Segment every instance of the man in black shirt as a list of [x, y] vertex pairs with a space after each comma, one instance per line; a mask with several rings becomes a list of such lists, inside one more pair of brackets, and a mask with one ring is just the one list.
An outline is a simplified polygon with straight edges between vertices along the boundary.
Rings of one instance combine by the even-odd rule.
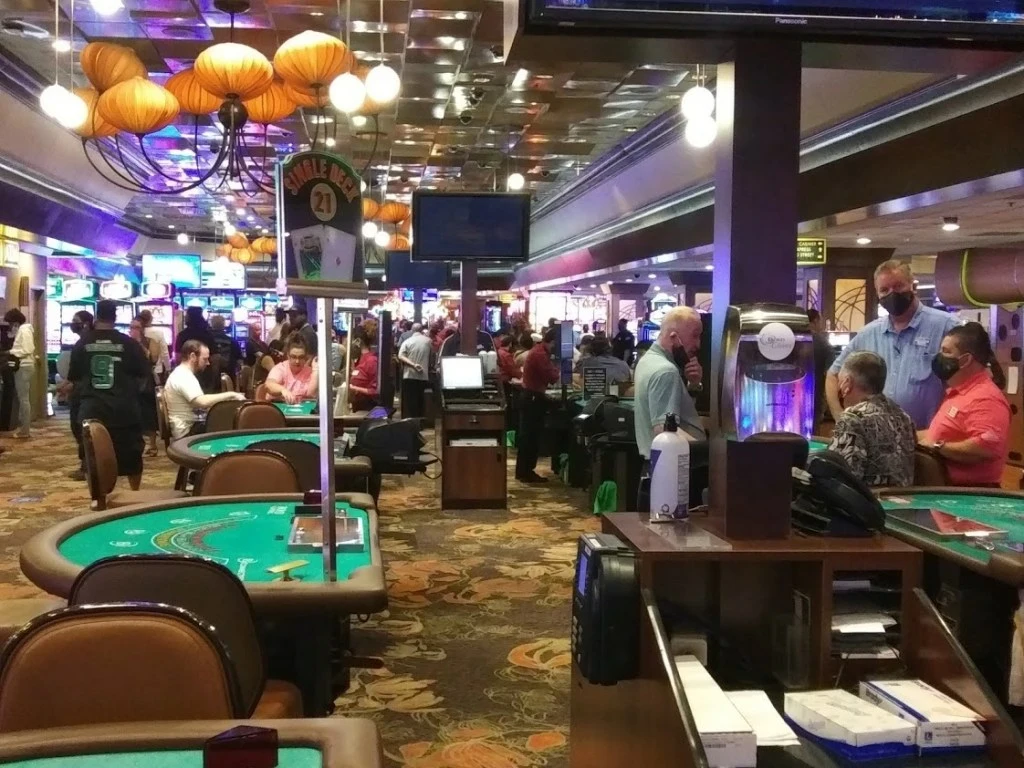
[[628, 330], [628, 320], [622, 317], [618, 322], [618, 333], [612, 338], [612, 352], [613, 356], [627, 363], [627, 365], [631, 364], [635, 345], [635, 338], [633, 333]]
[[72, 350], [69, 378], [79, 396], [79, 417], [82, 421], [94, 419], [102, 423], [111, 435], [120, 476], [128, 476], [131, 489], [139, 490], [143, 467], [142, 455], [144, 446], [140, 404], [140, 386], [143, 378], [151, 374], [143, 349], [136, 341], [114, 329], [116, 306], [114, 301], [102, 300], [97, 305], [94, 331], [85, 334]]
[[242, 354], [240, 346], [227, 331], [225, 318], [221, 315], [214, 315], [210, 320], [210, 330], [214, 345], [210, 347], [211, 357], [216, 356], [215, 364], [219, 373], [226, 373], [234, 384]]
[[304, 306], [298, 305], [290, 311], [289, 319], [291, 332], [297, 332], [301, 334], [306, 343], [307, 349], [312, 357], [318, 356], [318, 338], [316, 330], [309, 324], [308, 319], [307, 311]]

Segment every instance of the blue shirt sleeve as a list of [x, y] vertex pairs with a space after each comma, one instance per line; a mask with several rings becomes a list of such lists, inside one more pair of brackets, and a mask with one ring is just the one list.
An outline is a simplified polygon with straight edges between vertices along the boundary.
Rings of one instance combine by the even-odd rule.
[[856, 351], [861, 351], [865, 346], [865, 328], [854, 336], [851, 340], [843, 349], [833, 362], [828, 372], [837, 375], [849, 354]]
[[679, 428], [695, 439], [704, 440], [706, 436], [693, 399], [686, 391], [682, 377], [676, 370], [666, 370], [655, 373], [650, 380], [648, 387], [648, 407], [652, 427], [663, 427], [667, 413], [675, 414]]

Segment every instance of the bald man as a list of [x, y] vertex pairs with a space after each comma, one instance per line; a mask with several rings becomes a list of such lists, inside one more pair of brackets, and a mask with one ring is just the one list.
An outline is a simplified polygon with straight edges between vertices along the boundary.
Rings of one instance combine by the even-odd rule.
[[675, 414], [680, 429], [689, 440], [704, 440], [706, 436], [693, 400], [687, 390], [686, 381], [695, 385], [701, 381], [703, 372], [696, 355], [700, 348], [702, 325], [701, 317], [693, 308], [677, 307], [665, 314], [658, 338], [637, 365], [635, 372], [635, 432], [638, 449], [645, 459], [649, 459], [653, 438], [663, 430], [667, 413]]

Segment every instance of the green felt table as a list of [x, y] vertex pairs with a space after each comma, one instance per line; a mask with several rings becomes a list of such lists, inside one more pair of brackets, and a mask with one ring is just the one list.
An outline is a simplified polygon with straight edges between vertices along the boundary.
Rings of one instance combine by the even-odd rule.
[[936, 556], [1013, 586], [1024, 586], [1024, 553], [1018, 550], [1024, 549], [1024, 494], [996, 489], [939, 488], [935, 489], [889, 489], [879, 492], [884, 508], [891, 510], [906, 508], [937, 509], [954, 515], [1000, 528], [1009, 531], [1006, 539], [986, 548], [959, 540], [942, 540], [904, 526], [891, 518], [887, 523], [887, 530], [890, 534], [909, 542]]
[[[286, 422], [289, 427], [318, 428], [319, 422], [319, 413], [314, 413], [318, 402], [314, 400], [305, 400], [295, 404], [289, 404], [279, 401], [274, 401], [274, 405], [284, 414]], [[356, 428], [368, 417], [368, 411], [354, 411], [341, 416], [334, 416], [334, 423], [336, 432], [349, 428]]]
[[[307, 427], [254, 430], [239, 430], [201, 434], [182, 438], [171, 442], [167, 450], [168, 457], [173, 461], [190, 469], [201, 469], [209, 459], [226, 452], [242, 451], [259, 442], [269, 440], [293, 440], [307, 442], [319, 446], [320, 440], [318, 431]], [[342, 442], [338, 441], [335, 448], [336, 461], [344, 461]]]
[[[203, 768], [203, 751], [199, 749], [183, 750], [142, 751], [59, 756], [0, 762], [6, 768], [142, 768]], [[323, 763], [320, 751], [314, 748], [298, 747], [278, 748], [278, 768], [321, 768]]]
[[813, 453], [826, 450], [828, 446], [828, 441], [816, 438], [812, 438], [809, 442], [809, 452]]
[[277, 401], [273, 403], [286, 417], [293, 416], [307, 416], [312, 415], [317, 405], [317, 401], [313, 400], [304, 400], [294, 404], [289, 404], [282, 401]]

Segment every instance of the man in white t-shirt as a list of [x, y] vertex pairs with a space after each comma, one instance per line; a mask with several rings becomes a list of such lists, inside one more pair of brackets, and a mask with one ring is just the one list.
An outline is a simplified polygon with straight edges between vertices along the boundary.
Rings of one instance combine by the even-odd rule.
[[146, 337], [156, 342], [158, 349], [158, 357], [154, 367], [154, 375], [158, 384], [163, 381], [163, 377], [170, 372], [171, 368], [168, 345], [162, 329], [152, 327], [153, 319], [152, 312], [147, 309], [139, 313], [139, 318], [143, 325], [143, 332]]
[[421, 325], [417, 323], [412, 326], [412, 334], [399, 346], [398, 359], [403, 367], [403, 373], [401, 394], [402, 418], [423, 418], [425, 414], [425, 392], [429, 379], [428, 373], [432, 346], [430, 339], [422, 330]]
[[163, 396], [173, 440], [195, 432], [197, 421], [196, 410], [205, 410], [222, 401], [244, 399], [244, 394], [237, 392], [227, 392], [216, 394], [204, 394], [196, 375], [204, 370], [210, 363], [210, 351], [208, 347], [197, 340], [188, 340], [182, 346], [180, 352], [181, 361], [168, 378], [163, 390]]

